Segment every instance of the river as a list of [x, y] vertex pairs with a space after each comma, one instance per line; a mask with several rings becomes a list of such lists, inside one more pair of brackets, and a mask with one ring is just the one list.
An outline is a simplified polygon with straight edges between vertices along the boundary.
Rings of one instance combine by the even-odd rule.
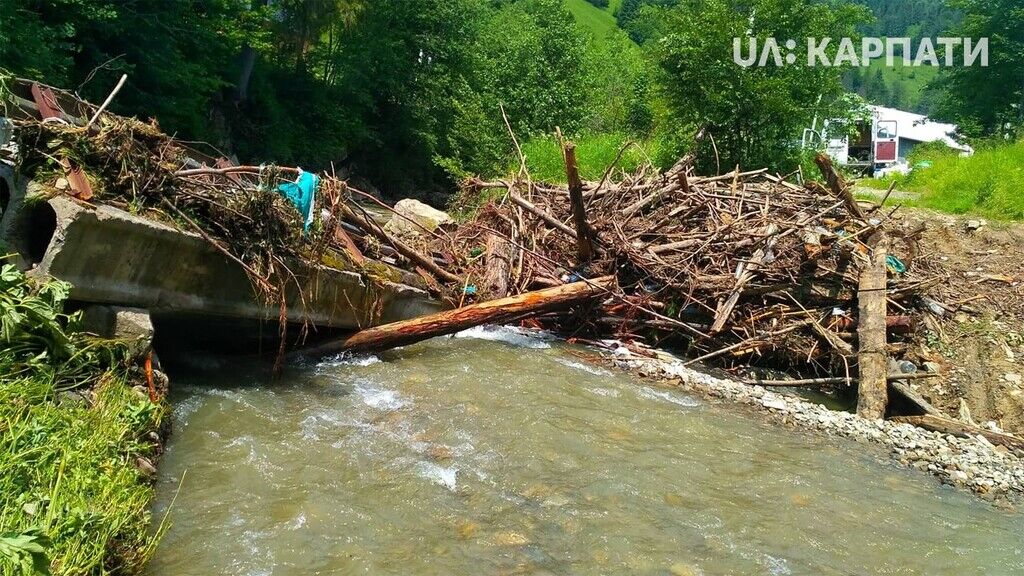
[[379, 355], [291, 364], [280, 381], [268, 386], [264, 368], [227, 363], [173, 382], [173, 432], [161, 464], [154, 514], [157, 521], [170, 509], [170, 525], [149, 568], [152, 576], [363, 574], [707, 574], [937, 574], [1024, 574], [1024, 517], [936, 483], [932, 477], [898, 467], [877, 447], [769, 426], [752, 414], [650, 385], [631, 375], [588, 364], [568, 346], [502, 329], [475, 329], [456, 338], [437, 339]]

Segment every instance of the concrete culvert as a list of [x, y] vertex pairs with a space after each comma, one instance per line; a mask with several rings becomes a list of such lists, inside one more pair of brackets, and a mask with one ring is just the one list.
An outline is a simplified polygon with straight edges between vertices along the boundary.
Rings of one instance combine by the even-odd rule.
[[31, 264], [38, 264], [44, 257], [57, 228], [57, 215], [51, 205], [43, 200], [28, 208], [28, 226], [26, 232], [26, 244], [27, 256]]

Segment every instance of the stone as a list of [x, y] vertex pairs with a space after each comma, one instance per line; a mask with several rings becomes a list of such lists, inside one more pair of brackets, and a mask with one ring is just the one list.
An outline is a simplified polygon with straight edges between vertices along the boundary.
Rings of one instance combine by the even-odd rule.
[[151, 477], [156, 475], [157, 471], [155, 467], [151, 461], [147, 458], [141, 456], [136, 458], [135, 464], [137, 469], [145, 475]]
[[929, 361], [930, 362], [924, 362], [922, 366], [926, 372], [931, 373], [938, 373], [941, 371], [941, 367], [938, 363]]
[[84, 309], [82, 318], [83, 326], [85, 330], [103, 338], [123, 340], [129, 344], [131, 355], [136, 358], [145, 356], [151, 351], [154, 329], [148, 311], [142, 309], [100, 305], [90, 305]]
[[514, 532], [503, 532], [495, 535], [494, 540], [495, 544], [502, 546], [521, 546], [529, 543], [529, 539], [524, 535]]
[[965, 224], [966, 229], [972, 231], [980, 229], [984, 226], [984, 221], [975, 219], [970, 219]]
[[1022, 381], [1022, 375], [1015, 373], [1008, 373], [1004, 375], [1004, 380], [1012, 384], [1021, 385]]
[[383, 228], [388, 232], [400, 235], [419, 235], [424, 233], [422, 229], [408, 220], [412, 220], [427, 230], [432, 232], [444, 225], [454, 222], [450, 215], [443, 211], [434, 208], [415, 199], [402, 199], [394, 207], [396, 212]]

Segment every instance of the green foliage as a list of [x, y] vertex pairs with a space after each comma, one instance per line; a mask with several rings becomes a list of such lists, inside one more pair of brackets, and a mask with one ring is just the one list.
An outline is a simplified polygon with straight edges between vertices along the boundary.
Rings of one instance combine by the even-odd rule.
[[0, 271], [0, 364], [6, 377], [22, 377], [30, 374], [37, 378], [44, 378], [58, 390], [70, 389], [86, 383], [100, 370], [123, 362], [124, 346], [113, 342], [103, 343], [92, 340], [79, 331], [80, 314], [66, 314], [61, 310], [69, 294], [70, 286], [64, 282], [52, 281], [37, 285], [30, 282], [11, 264], [3, 264]]
[[0, 559], [12, 566], [18, 567], [23, 575], [30, 576], [50, 576], [49, 559], [46, 553], [51, 543], [48, 537], [38, 528], [31, 528], [23, 532], [0, 534]]
[[[669, 9], [661, 9], [661, 17], [667, 34], [653, 49], [660, 68], [663, 94], [668, 105], [670, 125], [686, 127], [705, 126], [716, 141], [722, 166], [767, 166], [784, 170], [794, 165], [799, 151], [796, 141], [802, 129], [811, 125], [812, 117], [825, 118], [844, 116], [849, 112], [840, 79], [842, 69], [831, 67], [786, 66], [742, 67], [733, 61], [733, 38], [760, 38], [848, 37], [855, 35], [855, 26], [868, 17], [863, 7], [840, 3], [830, 5], [804, 0], [756, 0], [739, 9], [727, 0], [708, 0], [699, 3], [699, 10], [692, 2]], [[711, 153], [701, 155], [706, 167]]]
[[[60, 575], [138, 573], [156, 541], [148, 529], [151, 489], [134, 465], [134, 458], [152, 453], [151, 444], [142, 440], [143, 433], [159, 426], [163, 408], [136, 394], [127, 383], [122, 348], [115, 342], [95, 340], [79, 330], [76, 315], [67, 315], [61, 310], [68, 293], [68, 285], [60, 282], [32, 283], [10, 265], [0, 268], [0, 492], [0, 571], [4, 574], [47, 574], [49, 569]], [[86, 384], [93, 385], [89, 392], [66, 391]]]
[[990, 39], [989, 66], [984, 67], [977, 63], [972, 67], [960, 66], [945, 68], [932, 85], [941, 91], [935, 115], [957, 122], [965, 135], [976, 137], [995, 137], [1012, 140], [1024, 134], [1024, 7], [1019, 0], [948, 0], [951, 7], [961, 10], [964, 14], [963, 23], [953, 28], [948, 36]]
[[926, 159], [932, 163], [931, 168], [918, 168], [906, 176], [898, 176], [884, 180], [865, 180], [860, 184], [873, 188], [884, 189], [895, 179], [898, 189], [919, 193], [921, 197], [914, 204], [924, 207], [955, 214], [977, 214], [997, 220], [1024, 220], [1024, 196], [1020, 192], [1024, 187], [1024, 141], [1008, 144], [1004, 142], [981, 142], [975, 155], [963, 158], [955, 151], [940, 145], [923, 145], [915, 149], [910, 158], [911, 165]]
[[927, 115], [932, 109], [936, 95], [934, 91], [928, 89], [928, 84], [938, 75], [938, 69], [931, 67], [904, 66], [901, 58], [896, 58], [894, 67], [887, 66], [885, 60], [873, 60], [870, 66], [865, 68], [853, 68], [844, 75], [844, 83], [848, 89], [862, 96], [872, 103]]
[[[655, 163], [660, 154], [661, 142], [655, 140], [637, 141], [624, 134], [603, 133], [584, 136], [573, 140], [576, 144], [578, 166], [581, 178], [592, 181], [599, 181], [610, 166], [631, 173], [644, 164]], [[554, 136], [542, 136], [533, 138], [523, 144], [523, 152], [527, 159], [527, 166], [532, 177], [536, 180], [563, 184], [566, 180], [565, 166], [559, 142]], [[512, 172], [518, 169], [518, 162], [508, 168]]]

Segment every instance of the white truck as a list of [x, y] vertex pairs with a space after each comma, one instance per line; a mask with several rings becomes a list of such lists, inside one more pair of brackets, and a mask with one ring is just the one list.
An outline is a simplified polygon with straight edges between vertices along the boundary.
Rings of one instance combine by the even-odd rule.
[[857, 123], [857, 133], [852, 137], [845, 133], [839, 134], [830, 133], [829, 126], [836, 126], [835, 122], [826, 121], [820, 133], [812, 128], [805, 133], [804, 142], [824, 142], [826, 151], [837, 163], [852, 169], [876, 176], [892, 172], [909, 172], [910, 168], [907, 158], [916, 145], [923, 143], [941, 141], [965, 155], [973, 154], [973, 149], [956, 141], [953, 137], [957, 130], [956, 125], [935, 122], [922, 115], [880, 106], [869, 106], [872, 120]]

